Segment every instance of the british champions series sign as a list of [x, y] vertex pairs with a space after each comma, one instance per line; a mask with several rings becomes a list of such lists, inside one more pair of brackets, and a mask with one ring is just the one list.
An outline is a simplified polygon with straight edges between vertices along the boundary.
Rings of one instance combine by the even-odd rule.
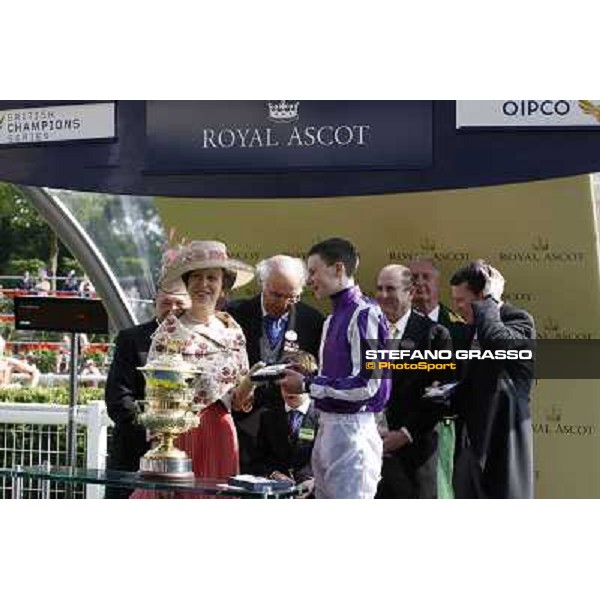
[[0, 145], [25, 144], [42, 144], [56, 142], [86, 140], [111, 139], [115, 137], [115, 102], [110, 102], [85, 104], [48, 106], [0, 110]]
[[353, 169], [423, 169], [432, 165], [432, 103], [428, 101], [392, 101], [386, 102], [348, 101], [149, 101], [147, 105], [146, 150], [146, 163], [149, 170], [175, 172], [198, 171], [262, 172], [275, 171]]

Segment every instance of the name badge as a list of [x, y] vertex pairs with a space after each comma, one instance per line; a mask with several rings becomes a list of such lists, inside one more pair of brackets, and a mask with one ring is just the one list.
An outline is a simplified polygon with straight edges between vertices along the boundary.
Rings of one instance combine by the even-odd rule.
[[298, 435], [298, 439], [304, 441], [314, 441], [315, 437], [315, 430], [311, 428], [301, 428]]

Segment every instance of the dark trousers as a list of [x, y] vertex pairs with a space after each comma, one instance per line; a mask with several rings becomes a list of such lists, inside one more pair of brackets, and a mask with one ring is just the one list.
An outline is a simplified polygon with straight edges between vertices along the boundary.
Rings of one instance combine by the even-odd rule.
[[[131, 472], [137, 472], [139, 469], [139, 462], [144, 453], [150, 448], [150, 444], [146, 441], [146, 432], [142, 427], [136, 426], [131, 427], [114, 427], [107, 459], [107, 470]], [[129, 488], [106, 486], [104, 499], [127, 499], [134, 490]]]
[[260, 386], [255, 393], [254, 409], [249, 413], [237, 412], [233, 412], [232, 414], [238, 438], [239, 450], [240, 473], [245, 474], [253, 473], [253, 468], [256, 462], [257, 452], [257, 441], [262, 413], [269, 408], [283, 407], [283, 400], [278, 386], [270, 385]]
[[239, 450], [240, 473], [245, 474], [251, 473], [256, 460], [258, 432], [262, 413], [267, 409], [263, 406], [254, 409], [249, 413], [232, 412], [238, 438]]
[[382, 467], [382, 478], [379, 484], [376, 498], [387, 499], [437, 499], [437, 474], [438, 452], [436, 451], [421, 464], [414, 465], [401, 457], [402, 450], [396, 454], [384, 457]]

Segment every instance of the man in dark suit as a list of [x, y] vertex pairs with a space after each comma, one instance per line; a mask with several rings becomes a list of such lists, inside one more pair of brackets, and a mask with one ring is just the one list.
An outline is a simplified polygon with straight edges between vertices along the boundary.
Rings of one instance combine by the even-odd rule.
[[[446, 380], [451, 374], [440, 371], [432, 372], [420, 370], [394, 370], [392, 376], [392, 390], [385, 414], [389, 432], [383, 431], [384, 455], [381, 480], [377, 494], [377, 498], [437, 498], [437, 486], [438, 437], [435, 428], [444, 411], [437, 403], [422, 399], [426, 389], [435, 381]], [[445, 328], [411, 309], [413, 290], [411, 272], [407, 267], [400, 265], [388, 265], [378, 274], [376, 298], [389, 323], [391, 349], [418, 350], [452, 350], [451, 336]]]
[[427, 258], [419, 258], [409, 262], [407, 266], [411, 272], [413, 280], [413, 290], [412, 303], [414, 308], [427, 316], [433, 321], [438, 323], [448, 330], [452, 338], [453, 346], [455, 350], [467, 348], [468, 329], [463, 318], [458, 315], [445, 305], [440, 302], [440, 271], [433, 261]]
[[[452, 339], [452, 343], [454, 351], [467, 349], [469, 342], [469, 330], [463, 319], [440, 301], [440, 270], [432, 259], [424, 257], [419, 257], [408, 263], [413, 279], [413, 307], [448, 330]], [[463, 424], [449, 405], [449, 412], [437, 426], [440, 452], [438, 466], [438, 498], [454, 498], [454, 493], [452, 487], [453, 471], [456, 458], [455, 451], [455, 442], [463, 427]], [[458, 361], [458, 377], [462, 366], [462, 362]]]
[[[145, 384], [143, 375], [137, 368], [145, 365], [151, 342], [151, 337], [161, 320], [171, 311], [179, 312], [190, 307], [191, 301], [184, 288], [165, 291], [159, 288], [155, 301], [156, 318], [152, 320], [119, 332], [115, 341], [115, 351], [106, 382], [105, 397], [108, 413], [114, 424], [111, 441], [108, 453], [107, 468], [113, 470], [136, 472], [139, 468], [139, 458], [150, 448], [145, 428], [140, 425], [137, 419], [139, 411], [135, 401], [145, 398]], [[132, 489], [106, 487], [105, 498], [110, 499], [127, 498], [131, 493]]]
[[[262, 287], [262, 293], [250, 299], [234, 301], [228, 305], [227, 310], [241, 326], [245, 334], [250, 365], [262, 360], [268, 364], [275, 364], [281, 361], [283, 354], [298, 348], [318, 357], [324, 317], [317, 310], [299, 301], [306, 281], [306, 269], [302, 259], [279, 255], [261, 261], [255, 268]], [[249, 413], [234, 413], [240, 448], [240, 469], [242, 473], [250, 472], [255, 461], [256, 441], [261, 412], [269, 405], [284, 406], [279, 385], [261, 385], [255, 392], [254, 409]]]
[[[457, 498], [533, 498], [533, 435], [529, 404], [529, 396], [533, 379], [533, 361], [515, 360], [470, 360], [464, 369], [463, 378], [455, 396], [457, 410], [466, 423], [459, 444], [459, 452], [455, 470], [454, 485]], [[453, 301], [457, 311], [471, 327], [471, 348], [482, 350], [532, 350], [536, 334], [533, 318], [525, 311], [502, 302], [504, 279], [498, 271], [483, 261], [477, 261], [457, 271], [450, 280]]]
[[257, 450], [252, 471], [254, 474], [277, 479], [290, 480], [298, 484], [304, 483], [311, 484], [313, 477], [311, 462], [312, 450], [318, 427], [317, 413], [307, 394], [294, 395], [283, 393], [284, 403], [280, 405], [267, 407], [261, 414], [257, 438]]

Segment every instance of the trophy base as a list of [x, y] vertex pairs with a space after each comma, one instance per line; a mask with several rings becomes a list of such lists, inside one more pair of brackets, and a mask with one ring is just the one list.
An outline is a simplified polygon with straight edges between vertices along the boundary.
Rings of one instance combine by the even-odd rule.
[[154, 457], [150, 458], [142, 457], [140, 460], [140, 468], [138, 472], [142, 477], [159, 479], [186, 480], [194, 479], [195, 476], [192, 470], [192, 464], [191, 459], [178, 457], [163, 457], [165, 458]]

